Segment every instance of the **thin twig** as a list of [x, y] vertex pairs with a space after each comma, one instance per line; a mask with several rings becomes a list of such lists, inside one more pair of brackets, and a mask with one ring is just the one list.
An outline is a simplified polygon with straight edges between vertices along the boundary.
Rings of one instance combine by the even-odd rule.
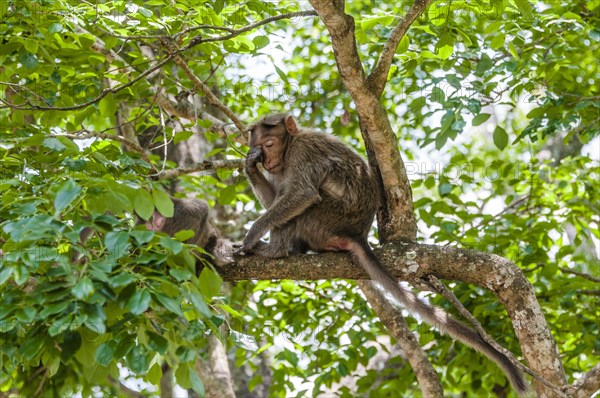
[[244, 159], [230, 159], [228, 160], [224, 160], [204, 161], [193, 166], [183, 167], [167, 170], [163, 172], [158, 174], [158, 178], [161, 179], [174, 178], [183, 175], [201, 171], [214, 170], [222, 168], [227, 169], [242, 169], [244, 165]]
[[559, 267], [559, 269], [563, 272], [579, 276], [581, 277], [597, 283], [600, 283], [600, 278], [595, 277], [589, 274], [572, 270], [564, 267]]
[[33, 397], [38, 397], [43, 392], [43, 388], [45, 384], [48, 377], [49, 372], [48, 368], [42, 368], [46, 370], [43, 373], [42, 378], [38, 386], [34, 392]]
[[275, 21], [297, 17], [306, 16], [317, 16], [316, 11], [311, 10], [307, 11], [302, 11], [276, 15], [246, 26], [239, 29], [235, 29], [218, 26], [202, 24], [184, 30], [178, 34], [174, 35], [175, 38], [193, 31], [201, 29], [211, 29], [227, 31], [230, 34], [221, 36], [204, 38], [200, 35], [193, 38], [192, 41], [210, 42], [227, 40], [261, 26]]

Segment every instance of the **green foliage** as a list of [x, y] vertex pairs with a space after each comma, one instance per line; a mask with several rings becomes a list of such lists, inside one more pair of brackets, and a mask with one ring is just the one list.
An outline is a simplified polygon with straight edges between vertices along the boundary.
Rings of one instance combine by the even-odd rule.
[[[170, 365], [178, 384], [203, 396], [205, 388], [194, 367], [211, 334], [224, 339], [237, 364], [253, 372], [249, 391], [262, 385], [265, 362], [271, 370], [270, 396], [313, 396], [335, 388], [339, 397], [419, 395], [413, 372], [399, 354], [388, 355], [388, 334], [350, 281], [237, 283], [227, 297], [222, 296], [219, 274], [207, 266], [197, 275], [195, 265], [199, 249], [182, 243], [190, 236], [182, 233], [173, 238], [146, 230], [137, 220], [149, 220], [155, 211], [167, 217], [174, 212], [167, 188], [150, 178], [163, 164], [156, 154], [147, 159], [109, 139], [73, 140], [61, 134], [124, 134], [116, 113], [126, 106], [130, 124], [138, 134], [168, 118], [157, 104], [156, 87], [173, 97], [195, 88], [187, 76], [170, 61], [155, 74], [141, 75], [167, 55], [172, 46], [186, 47], [199, 38], [216, 38], [260, 20], [299, 9], [297, 4], [286, 2], [122, 1], [0, 1], [0, 75], [1, 99], [16, 106], [0, 106], [0, 242], [3, 254], [0, 258], [0, 392], [15, 391], [32, 397], [41, 384], [47, 396], [115, 396], [120, 393], [111, 380], [122, 379], [122, 369], [150, 390], [160, 384], [163, 363]], [[565, 271], [585, 272], [599, 278], [597, 261], [588, 248], [599, 240], [598, 162], [577, 150], [545, 161], [540, 154], [579, 140], [586, 145], [600, 133], [597, 54], [600, 38], [597, 1], [531, 3], [526, 1], [434, 1], [398, 44], [382, 99], [399, 138], [413, 185], [416, 211], [423, 239], [442, 244], [454, 244], [506, 256], [527, 272], [559, 346], [569, 379], [590, 368], [598, 354], [598, 311], [597, 283]], [[278, 21], [224, 40], [205, 41], [181, 53], [196, 76], [212, 88], [226, 105], [248, 122], [267, 112], [292, 111], [302, 123], [329, 130], [364, 154], [355, 109], [339, 78], [328, 33], [317, 17]], [[506, 384], [492, 362], [409, 318], [449, 394], [489, 396], [496, 385]], [[388, 37], [406, 10], [405, 3], [348, 1], [345, 10], [355, 18], [356, 40], [367, 72], [371, 71]], [[251, 197], [237, 171], [220, 170], [200, 178], [180, 177], [178, 187], [233, 211], [252, 208]], [[451, 288], [498, 342], [518, 354], [519, 347], [505, 312], [489, 291], [457, 284]], [[206, 120], [189, 121], [174, 117], [183, 126], [180, 132], [169, 125], [149, 144], [184, 144], [198, 127], [211, 127]], [[241, 158], [239, 146], [207, 132], [206, 141], [220, 145], [207, 151], [206, 159]], [[385, 362], [382, 370], [364, 369], [381, 355]], [[336, 384], [348, 377], [355, 381], [354, 389]], [[89, 228], [93, 233], [83, 245], [79, 234]], [[152, 60], [141, 50], [148, 45], [156, 50]], [[246, 219], [236, 214], [238, 236]], [[432, 166], [421, 167], [421, 159], [443, 162]], [[453, 311], [445, 301], [432, 297], [432, 301]]]

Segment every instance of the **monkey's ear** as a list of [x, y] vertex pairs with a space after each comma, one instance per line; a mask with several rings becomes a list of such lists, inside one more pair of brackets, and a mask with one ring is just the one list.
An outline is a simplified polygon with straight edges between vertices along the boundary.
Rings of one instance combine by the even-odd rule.
[[286, 130], [290, 135], [294, 135], [298, 133], [298, 128], [295, 120], [292, 115], [287, 115], [284, 119], [284, 125]]

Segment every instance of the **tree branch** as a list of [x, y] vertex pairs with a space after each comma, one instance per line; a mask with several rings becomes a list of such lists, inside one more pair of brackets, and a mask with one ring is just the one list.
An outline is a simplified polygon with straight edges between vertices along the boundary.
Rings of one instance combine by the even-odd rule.
[[[524, 356], [531, 369], [546, 380], [559, 388], [563, 388], [567, 383], [563, 372], [557, 371], [556, 367], [563, 371], [557, 347], [531, 285], [522, 272], [512, 262], [499, 256], [453, 247], [443, 247], [422, 244], [390, 242], [375, 250], [376, 255], [392, 274], [401, 279], [417, 284], [429, 274], [442, 279], [456, 280], [477, 285], [491, 290], [506, 309], [510, 317]], [[317, 255], [298, 255], [283, 259], [266, 259], [258, 256], [236, 257], [236, 263], [224, 266], [218, 270], [224, 280], [267, 279], [328, 279], [335, 278], [358, 279], [368, 279], [366, 272], [360, 267], [354, 265], [347, 255], [339, 253], [326, 253]]]
[[459, 312], [464, 318], [468, 320], [482, 338], [494, 348], [508, 357], [511, 362], [522, 371], [528, 374], [554, 391], [559, 396], [566, 397], [563, 391], [558, 387], [549, 382], [527, 367], [519, 362], [511, 352], [503, 347], [492, 338], [485, 330], [477, 319], [469, 312], [452, 291], [445, 286], [438, 278], [433, 275], [429, 275], [428, 280], [434, 289], [449, 301]]
[[403, 161], [400, 156], [396, 136], [378, 96], [374, 95], [368, 84], [356, 46], [354, 18], [344, 13], [344, 1], [337, 1], [336, 5], [327, 0], [309, 0], [312, 4], [330, 33], [335, 58], [339, 72], [345, 86], [355, 103], [360, 120], [361, 131], [369, 157], [370, 166], [381, 176], [381, 204], [378, 214], [379, 233], [382, 241], [393, 239], [415, 239], [417, 230], [413, 211], [412, 192]]
[[203, 38], [200, 34], [191, 40], [202, 43], [207, 42], [223, 41], [228, 40], [241, 34], [255, 29], [266, 24], [283, 19], [287, 19], [304, 16], [317, 16], [317, 12], [310, 10], [306, 11], [292, 12], [273, 16], [238, 29], [229, 28], [220, 26], [210, 25], [203, 24], [188, 28], [173, 37], [178, 37], [193, 31], [201, 29], [210, 29], [228, 31], [229, 34], [221, 36]]
[[587, 398], [592, 396], [596, 392], [600, 391], [600, 363], [598, 363], [589, 371], [576, 381], [573, 385], [575, 397], [580, 398]]
[[165, 94], [159, 93], [157, 95], [157, 102], [168, 114], [190, 120], [209, 120], [212, 124], [208, 129], [208, 130], [219, 135], [225, 139], [244, 144], [247, 144], [247, 133], [243, 132], [236, 134], [236, 132], [233, 128], [231, 123], [226, 123], [206, 112], [198, 112], [190, 102], [174, 104]]
[[397, 46], [415, 20], [419, 17], [433, 0], [416, 0], [407, 13], [393, 30], [380, 55], [374, 68], [368, 78], [368, 83], [372, 91], [377, 97], [381, 96], [387, 80], [388, 74]]
[[120, 382], [116, 380], [111, 376], [109, 376], [108, 379], [111, 384], [116, 388], [124, 395], [130, 398], [144, 398], [144, 395], [141, 393], [133, 390], [124, 385]]
[[594, 282], [599, 283], [600, 283], [600, 278], [595, 277], [589, 274], [572, 270], [569, 269], [564, 267], [559, 267], [560, 271], [571, 274], [576, 275]]
[[163, 179], [174, 178], [179, 176], [196, 172], [203, 171], [221, 169], [236, 169], [241, 170], [244, 165], [244, 159], [230, 159], [228, 160], [224, 160], [204, 161], [196, 165], [188, 167], [180, 167], [172, 169], [167, 170], [158, 174], [158, 179]]
[[196, 76], [182, 57], [178, 55], [174, 57], [174, 61], [184, 72], [192, 82], [197, 90], [203, 92], [210, 104], [214, 106], [224, 113], [236, 126], [240, 132], [245, 132], [247, 128], [232, 110], [219, 100], [205, 83]]

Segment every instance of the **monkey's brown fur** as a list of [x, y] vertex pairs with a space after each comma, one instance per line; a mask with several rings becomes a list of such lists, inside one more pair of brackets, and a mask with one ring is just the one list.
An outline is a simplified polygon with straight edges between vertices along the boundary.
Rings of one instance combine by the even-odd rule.
[[174, 206], [174, 212], [173, 217], [167, 218], [155, 211], [151, 221], [145, 223], [147, 228], [154, 231], [161, 231], [171, 236], [182, 230], [193, 230], [194, 236], [187, 240], [185, 243], [194, 244], [205, 249], [205, 251], [214, 256], [214, 264], [221, 265], [232, 261], [232, 246], [230, 241], [222, 237], [219, 231], [212, 224], [209, 215], [210, 210], [208, 205], [205, 201], [197, 199], [180, 199], [172, 198]]
[[[370, 276], [397, 300], [441, 331], [481, 352], [494, 361], [503, 369], [515, 389], [522, 395], [529, 389], [519, 369], [504, 355], [489, 344], [477, 333], [465, 325], [453, 319], [441, 309], [433, 307], [415, 296], [412, 292], [401, 287], [396, 280], [377, 259], [367, 242], [367, 236], [378, 205], [378, 189], [371, 171], [362, 158], [336, 139], [323, 133], [298, 127], [292, 117], [283, 113], [263, 118], [251, 128], [250, 149], [246, 163], [246, 173], [258, 197], [268, 211], [256, 220], [244, 240], [241, 251], [272, 257], [286, 256], [290, 251], [348, 251]], [[258, 240], [269, 230], [271, 234], [270, 241], [267, 245]], [[261, 162], [270, 179], [256, 167]]]

